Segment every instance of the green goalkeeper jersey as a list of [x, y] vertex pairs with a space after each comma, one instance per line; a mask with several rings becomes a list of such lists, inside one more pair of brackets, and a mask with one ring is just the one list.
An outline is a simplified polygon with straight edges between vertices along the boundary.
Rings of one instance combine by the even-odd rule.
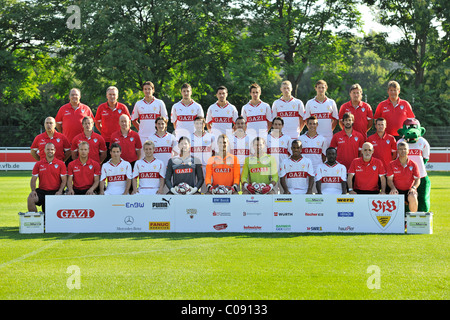
[[278, 168], [276, 160], [272, 155], [265, 154], [260, 157], [252, 156], [245, 158], [241, 176], [241, 182], [255, 183], [262, 183], [269, 184], [271, 181], [276, 182], [278, 181]]

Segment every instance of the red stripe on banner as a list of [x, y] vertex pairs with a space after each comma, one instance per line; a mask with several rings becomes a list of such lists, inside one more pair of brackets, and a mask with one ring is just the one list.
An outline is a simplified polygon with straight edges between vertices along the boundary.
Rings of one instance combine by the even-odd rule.
[[3, 162], [36, 162], [36, 161], [31, 155], [29, 151], [27, 153], [23, 153], [15, 152], [14, 153], [10, 152], [0, 152], [0, 161]]

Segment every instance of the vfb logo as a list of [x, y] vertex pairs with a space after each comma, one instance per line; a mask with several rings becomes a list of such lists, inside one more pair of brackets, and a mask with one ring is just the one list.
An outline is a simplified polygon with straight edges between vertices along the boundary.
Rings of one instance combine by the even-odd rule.
[[370, 213], [375, 222], [380, 226], [383, 231], [388, 228], [390, 224], [394, 219], [397, 214], [398, 208], [398, 200], [395, 200], [388, 198], [369, 199], [369, 205]]

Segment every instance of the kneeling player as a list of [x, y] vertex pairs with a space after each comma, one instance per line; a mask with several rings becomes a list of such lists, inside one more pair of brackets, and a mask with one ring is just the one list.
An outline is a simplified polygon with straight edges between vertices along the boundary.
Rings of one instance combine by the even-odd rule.
[[317, 170], [315, 174], [316, 188], [318, 194], [347, 194], [347, 171], [345, 166], [341, 164], [336, 161], [337, 155], [337, 151], [334, 147], [329, 147], [326, 151], [326, 156], [327, 160], [323, 163], [318, 165]]
[[198, 190], [202, 185], [204, 181], [203, 172], [200, 159], [194, 157], [191, 153], [191, 145], [190, 138], [183, 136], [179, 140], [178, 144], [180, 155], [169, 159], [167, 166], [165, 177], [165, 182], [170, 191], [169, 194], [199, 194]]
[[267, 147], [266, 142], [262, 137], [257, 137], [253, 140], [252, 144], [255, 154], [245, 158], [241, 181], [243, 185], [243, 194], [254, 194], [258, 193], [263, 194], [274, 194], [275, 192], [273, 189], [278, 181], [278, 171], [276, 159], [272, 156], [267, 154], [266, 151]]
[[240, 166], [237, 157], [228, 152], [228, 147], [231, 145], [228, 138], [224, 133], [218, 137], [217, 143], [218, 145], [218, 154], [209, 158], [206, 167], [205, 183], [207, 187], [207, 194], [219, 194], [224, 193], [226, 194], [237, 193], [239, 189], [240, 177]]
[[[125, 160], [121, 159], [121, 148], [120, 144], [116, 143], [112, 143], [110, 149], [111, 159], [102, 166], [101, 176], [100, 180], [100, 194], [111, 195], [125, 195], [129, 194], [129, 190], [131, 185], [132, 173], [131, 164]], [[106, 190], [105, 189], [106, 180], [107, 181]]]
[[312, 194], [312, 190], [314, 183], [314, 172], [311, 160], [302, 156], [302, 145], [301, 141], [296, 139], [292, 141], [291, 148], [292, 153], [291, 157], [285, 159], [281, 165], [280, 172], [281, 179], [280, 181], [285, 194]]
[[[136, 161], [134, 168], [132, 183], [133, 190], [131, 194], [164, 194], [164, 183], [165, 169], [162, 161], [154, 157], [155, 144], [151, 141], [147, 140], [143, 145], [144, 155], [145, 155], [143, 159]], [[139, 180], [139, 189], [138, 186], [138, 178]]]
[[90, 149], [89, 143], [85, 141], [81, 141], [76, 148], [77, 148], [78, 158], [70, 162], [68, 166], [68, 177], [67, 184], [68, 190], [67, 195], [93, 195], [99, 184], [99, 177], [101, 173], [100, 164], [88, 157]]

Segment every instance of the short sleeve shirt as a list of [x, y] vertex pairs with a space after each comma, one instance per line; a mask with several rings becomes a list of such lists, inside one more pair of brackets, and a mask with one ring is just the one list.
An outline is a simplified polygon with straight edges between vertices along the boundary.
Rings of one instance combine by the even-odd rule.
[[101, 168], [98, 162], [88, 158], [88, 160], [84, 164], [78, 159], [74, 159], [76, 160], [70, 162], [68, 166], [68, 175], [73, 177], [73, 188], [80, 190], [86, 190], [92, 187], [94, 180], [94, 176], [101, 176]]
[[410, 189], [414, 184], [415, 178], [420, 178], [420, 173], [418, 167], [416, 163], [409, 158], [405, 166], [402, 165], [399, 159], [395, 160], [390, 162], [387, 172], [387, 177], [393, 176], [393, 182], [395, 187], [399, 190], [405, 191]]
[[369, 162], [365, 162], [362, 157], [353, 160], [348, 171], [348, 173], [354, 174], [354, 189], [369, 191], [374, 191], [379, 190], [378, 181], [379, 177], [385, 175], [386, 173], [385, 169], [381, 160], [372, 157]]
[[148, 137], [155, 132], [155, 119], [161, 116], [168, 119], [167, 109], [163, 101], [154, 97], [154, 98], [150, 103], [143, 99], [136, 102], [133, 110], [131, 116], [131, 121], [139, 120], [139, 135], [142, 137]]
[[127, 135], [123, 135], [120, 130], [113, 133], [111, 137], [112, 143], [119, 143], [121, 147], [122, 151], [121, 156], [122, 159], [128, 162], [133, 162], [139, 159], [137, 158], [136, 150], [142, 149], [142, 145], [141, 140], [139, 134], [134, 131], [130, 129]]
[[340, 107], [339, 112], [339, 119], [342, 120], [344, 114], [349, 112], [354, 115], [353, 129], [357, 131], [362, 134], [365, 139], [367, 136], [367, 130], [368, 124], [373, 118], [373, 112], [371, 107], [368, 103], [361, 101], [358, 106], [354, 107], [351, 101], [345, 103]]
[[302, 101], [299, 99], [293, 97], [287, 101], [281, 98], [274, 101], [272, 105], [272, 119], [278, 116], [282, 118], [284, 122], [282, 133], [288, 135], [292, 139], [296, 139], [300, 134], [300, 118], [304, 116], [305, 111], [305, 107]]
[[56, 131], [55, 131], [52, 138], [48, 136], [47, 132], [44, 132], [36, 136], [30, 148], [36, 151], [41, 160], [47, 158], [44, 151], [46, 143], [53, 143], [55, 147], [55, 158], [60, 159], [58, 160], [64, 161], [65, 155], [65, 151], [70, 150], [70, 143], [65, 135]]
[[99, 163], [100, 163], [100, 152], [105, 152], [107, 151], [105, 139], [100, 135], [94, 132], [92, 132], [91, 136], [87, 138], [83, 131], [83, 133], [79, 134], [75, 136], [72, 142], [71, 149], [73, 151], [78, 151], [78, 144], [84, 141], [88, 142], [89, 146], [89, 158]]
[[82, 120], [86, 115], [94, 119], [94, 116], [90, 108], [87, 105], [80, 103], [75, 110], [70, 103], [69, 103], [62, 106], [59, 110], [55, 118], [55, 122], [62, 125], [62, 132], [67, 138], [70, 143], [76, 135], [83, 132], [84, 130], [82, 126]]
[[128, 107], [123, 104], [118, 102], [114, 109], [110, 108], [107, 102], [100, 104], [96, 111], [95, 120], [101, 123], [102, 127], [101, 132], [102, 137], [104, 138], [105, 142], [110, 143], [111, 141], [111, 134], [116, 131], [120, 130], [120, 126], [119, 121], [120, 116], [124, 114], [130, 116], [129, 112]]
[[375, 119], [382, 117], [386, 120], [386, 133], [387, 133], [395, 137], [399, 136], [397, 130], [403, 127], [403, 123], [406, 119], [411, 118], [415, 118], [412, 108], [408, 101], [399, 99], [395, 107], [389, 99], [388, 99], [378, 104], [374, 116]]
[[61, 184], [61, 178], [67, 174], [67, 170], [64, 162], [55, 158], [54, 158], [52, 162], [48, 162], [46, 158], [45, 158], [37, 162], [36, 162], [33, 168], [32, 173], [33, 176], [38, 177], [39, 181], [39, 189], [47, 191], [55, 191], [59, 189]]

